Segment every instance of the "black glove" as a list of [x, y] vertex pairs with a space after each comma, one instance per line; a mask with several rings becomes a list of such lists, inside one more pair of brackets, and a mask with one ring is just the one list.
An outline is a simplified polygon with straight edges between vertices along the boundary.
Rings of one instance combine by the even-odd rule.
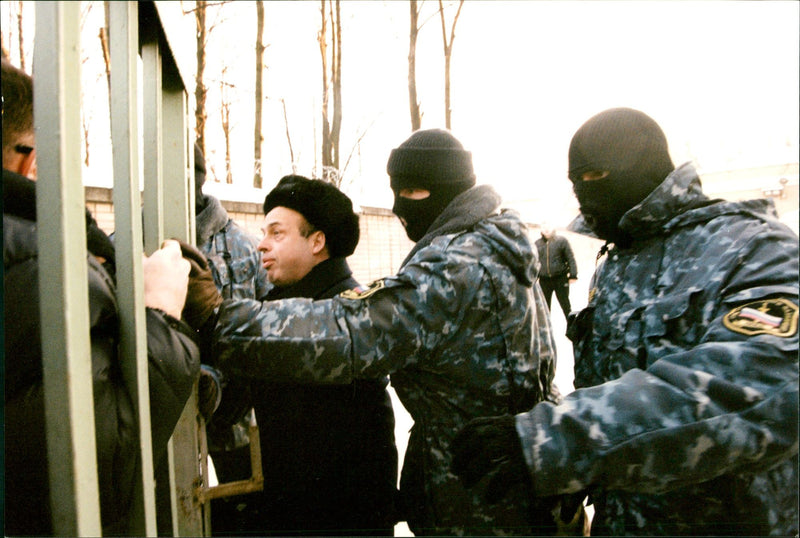
[[205, 256], [193, 246], [181, 240], [177, 240], [180, 245], [183, 257], [191, 263], [187, 296], [182, 315], [185, 321], [195, 330], [200, 330], [212, 316], [215, 310], [222, 302], [222, 297], [214, 282], [212, 274]]
[[487, 479], [484, 497], [491, 504], [495, 504], [501, 500], [509, 490], [521, 484], [530, 489], [531, 483], [529, 472], [515, 426], [514, 416], [509, 415], [480, 418], [471, 421], [459, 432], [453, 441], [451, 447], [453, 458], [451, 469], [453, 473], [460, 477], [466, 488], [472, 488], [483, 480]]
[[221, 402], [222, 395], [221, 380], [218, 372], [213, 368], [205, 364], [201, 364], [200, 375], [198, 386], [198, 410], [207, 423]]

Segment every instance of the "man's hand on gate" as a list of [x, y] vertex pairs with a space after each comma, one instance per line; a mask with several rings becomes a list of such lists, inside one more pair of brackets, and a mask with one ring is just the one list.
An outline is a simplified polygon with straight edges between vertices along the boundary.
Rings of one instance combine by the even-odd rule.
[[212, 274], [205, 256], [193, 246], [183, 241], [178, 241], [183, 257], [190, 265], [188, 292], [183, 310], [183, 318], [195, 330], [202, 328], [213, 314], [215, 309], [222, 303], [222, 297], [214, 282]]
[[159, 309], [173, 317], [179, 319], [186, 300], [190, 269], [190, 263], [182, 258], [179, 243], [169, 239], [162, 244], [162, 248], [150, 255], [143, 258], [144, 301], [146, 306], [155, 309]]
[[451, 469], [462, 481], [467, 488], [471, 488], [486, 480], [484, 497], [491, 504], [495, 504], [501, 500], [510, 489], [519, 484], [524, 484], [529, 488], [531, 483], [528, 469], [516, 430], [514, 417], [510, 415], [480, 418], [471, 421], [457, 434], [451, 446], [453, 457]]

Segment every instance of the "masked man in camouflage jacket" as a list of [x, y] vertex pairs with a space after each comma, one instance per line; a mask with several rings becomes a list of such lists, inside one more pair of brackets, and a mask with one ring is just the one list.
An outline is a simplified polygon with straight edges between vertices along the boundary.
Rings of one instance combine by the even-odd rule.
[[547, 517], [538, 517], [529, 502], [529, 491], [523, 486], [509, 492], [502, 504], [490, 505], [464, 487], [450, 471], [450, 443], [456, 431], [475, 416], [517, 413], [540, 401], [558, 399], [552, 382], [555, 365], [554, 347], [547, 312], [536, 278], [537, 258], [524, 225], [515, 212], [499, 210], [500, 198], [489, 186], [475, 186], [471, 154], [446, 130], [418, 131], [391, 154], [387, 167], [395, 197], [394, 212], [402, 219], [409, 237], [417, 243], [396, 275], [374, 282], [365, 292], [345, 292], [332, 299], [315, 301], [300, 298], [261, 302], [251, 300], [223, 301], [218, 308], [215, 341], [220, 367], [233, 374], [239, 371], [271, 381], [313, 384], [347, 384], [356, 379], [379, 379], [389, 373], [393, 387], [414, 420], [401, 477], [401, 496], [410, 529], [417, 534], [529, 534], [546, 532]]
[[[798, 237], [776, 219], [771, 201], [726, 202], [705, 197], [695, 170], [689, 163], [674, 170], [662, 130], [650, 117], [631, 109], [611, 109], [591, 118], [576, 133], [569, 149], [569, 172], [585, 223], [601, 238], [613, 244], [593, 277], [588, 306], [573, 319], [568, 330], [574, 344], [576, 389], [559, 405], [543, 403], [509, 421], [504, 418], [476, 419], [454, 441], [456, 468], [468, 484], [510, 475], [495, 462], [525, 460], [536, 496], [587, 490], [595, 506], [592, 535], [798, 535]], [[514, 441], [500, 446], [492, 441], [510, 436]]]

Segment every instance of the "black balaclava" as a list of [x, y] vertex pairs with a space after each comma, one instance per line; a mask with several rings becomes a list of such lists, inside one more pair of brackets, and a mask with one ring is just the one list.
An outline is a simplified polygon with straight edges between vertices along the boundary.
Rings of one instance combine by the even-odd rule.
[[[387, 165], [387, 172], [390, 177], [394, 198], [393, 212], [405, 222], [406, 233], [412, 241], [417, 242], [425, 235], [433, 222], [456, 196], [475, 185], [475, 176], [473, 170], [471, 153], [448, 131], [440, 129], [417, 130], [404, 142], [391, 152]], [[421, 200], [412, 200], [398, 196], [402, 188], [415, 188], [428, 190], [431, 195]]]
[[195, 213], [198, 214], [204, 209], [207, 204], [207, 200], [202, 190], [206, 177], [206, 168], [204, 155], [199, 145], [196, 142], [194, 146], [195, 160], [195, 170], [194, 174], [195, 184]]
[[[599, 237], [624, 248], [630, 244], [631, 237], [619, 228], [619, 221], [625, 213], [646, 198], [674, 169], [664, 133], [654, 120], [642, 112], [627, 108], [614, 108], [597, 114], [581, 126], [572, 138], [569, 150], [569, 176], [582, 213], [587, 223]], [[605, 178], [588, 181], [582, 179], [582, 174], [591, 171], [609, 172]]]

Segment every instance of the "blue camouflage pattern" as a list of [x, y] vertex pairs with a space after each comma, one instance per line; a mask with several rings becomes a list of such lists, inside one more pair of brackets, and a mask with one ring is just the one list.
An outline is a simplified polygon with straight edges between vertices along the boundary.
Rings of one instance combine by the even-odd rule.
[[[223, 299], [247, 298], [265, 300], [272, 286], [261, 263], [261, 255], [257, 248], [259, 240], [231, 219], [218, 198], [205, 194], [206, 204], [196, 216], [196, 246], [207, 258], [214, 282]], [[254, 411], [241, 409], [242, 403], [231, 396], [235, 394], [241, 397], [249, 392], [249, 387], [243, 382], [225, 379], [223, 400], [208, 431], [210, 452], [217, 457], [217, 472], [223, 481], [228, 480], [227, 475], [231, 473], [220, 453], [249, 445], [248, 428]], [[243, 454], [243, 460], [249, 467], [249, 454]]]
[[[520, 412], [544, 399], [556, 400], [557, 392], [552, 384], [556, 356], [546, 307], [536, 280], [538, 261], [523, 222], [513, 210], [497, 211], [500, 199], [489, 186], [477, 186], [456, 198], [437, 222], [444, 220], [441, 230], [455, 230], [437, 235], [415, 249], [396, 275], [379, 280], [361, 293], [348, 292], [329, 300], [291, 299], [264, 303], [250, 300], [224, 301], [215, 332], [219, 367], [278, 382], [346, 384], [355, 379], [377, 379], [390, 374], [392, 386], [414, 421], [402, 470], [401, 497], [410, 529], [416, 534], [532, 534], [527, 492], [520, 489], [498, 506], [488, 506], [474, 493], [466, 490], [451, 471], [449, 445], [456, 432], [474, 417]], [[451, 214], [475, 216], [474, 221], [462, 226], [441, 218]]]
[[268, 282], [266, 270], [261, 266], [261, 256], [257, 248], [259, 241], [230, 218], [218, 199], [206, 194], [207, 202], [206, 206], [196, 218], [196, 240], [198, 249], [207, 257], [216, 286], [224, 299], [239, 298], [253, 298], [263, 301], [272, 285]]
[[[705, 197], [695, 169], [688, 163], [674, 171], [651, 195], [624, 215], [619, 225], [635, 237], [631, 249], [611, 249], [595, 271], [587, 307], [571, 320], [568, 332], [574, 344], [576, 389], [558, 405], [542, 404], [516, 417], [517, 427], [538, 496], [587, 490], [595, 507], [592, 535], [798, 535], [798, 237], [776, 218], [771, 200], [728, 202]], [[780, 326], [764, 331], [747, 331], [725, 323], [745, 305], [779, 306]]]

